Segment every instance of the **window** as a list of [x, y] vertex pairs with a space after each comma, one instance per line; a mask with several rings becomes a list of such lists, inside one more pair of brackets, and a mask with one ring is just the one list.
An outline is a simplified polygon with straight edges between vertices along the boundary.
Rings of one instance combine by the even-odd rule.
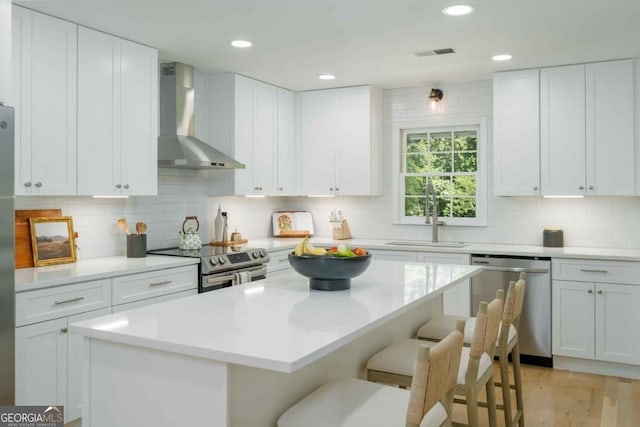
[[461, 126], [408, 128], [398, 129], [400, 161], [395, 163], [401, 167], [396, 175], [398, 179], [395, 188], [397, 192], [397, 222], [407, 224], [424, 224], [426, 215], [434, 209], [432, 196], [427, 200], [425, 196], [427, 182], [430, 181], [435, 191], [437, 209], [440, 219], [451, 225], [484, 225], [486, 206], [486, 184], [484, 166], [484, 119], [477, 124]]

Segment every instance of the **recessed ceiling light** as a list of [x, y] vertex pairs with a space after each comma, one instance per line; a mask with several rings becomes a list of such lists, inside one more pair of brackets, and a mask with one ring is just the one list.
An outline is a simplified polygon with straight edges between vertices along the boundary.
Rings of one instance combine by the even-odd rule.
[[230, 43], [233, 47], [242, 48], [247, 48], [252, 46], [252, 42], [245, 40], [235, 40]]
[[512, 59], [512, 55], [508, 54], [499, 54], [492, 57], [492, 60], [497, 61], [506, 61]]
[[459, 4], [455, 5], [448, 6], [442, 9], [442, 13], [449, 16], [460, 16], [467, 15], [473, 12], [475, 9], [472, 5]]
[[318, 76], [318, 78], [322, 80], [333, 80], [337, 77], [335, 75], [331, 74], [323, 74]]

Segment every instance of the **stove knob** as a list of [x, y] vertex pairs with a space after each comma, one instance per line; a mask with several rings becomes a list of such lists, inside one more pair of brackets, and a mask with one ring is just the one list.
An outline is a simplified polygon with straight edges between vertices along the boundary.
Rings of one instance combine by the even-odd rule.
[[260, 257], [260, 255], [259, 251], [256, 251], [252, 252], [252, 256], [255, 260], [256, 259]]
[[209, 261], [209, 263], [213, 266], [217, 265], [217, 260], [215, 258], [211, 258]]
[[218, 260], [220, 264], [225, 264], [226, 262], [226, 258], [222, 256], [220, 256], [219, 255]]
[[267, 254], [265, 250], [260, 250], [260, 253], [261, 257], [266, 257]]

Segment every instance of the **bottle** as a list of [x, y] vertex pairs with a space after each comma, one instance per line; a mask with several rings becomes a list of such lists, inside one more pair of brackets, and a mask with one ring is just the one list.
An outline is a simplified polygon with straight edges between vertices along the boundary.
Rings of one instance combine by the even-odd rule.
[[223, 219], [224, 221], [223, 225], [222, 242], [226, 242], [229, 240], [228, 237], [228, 221], [227, 212], [222, 212]]
[[224, 220], [222, 214], [221, 207], [220, 204], [214, 222], [214, 242], [220, 242], [222, 241], [224, 224]]

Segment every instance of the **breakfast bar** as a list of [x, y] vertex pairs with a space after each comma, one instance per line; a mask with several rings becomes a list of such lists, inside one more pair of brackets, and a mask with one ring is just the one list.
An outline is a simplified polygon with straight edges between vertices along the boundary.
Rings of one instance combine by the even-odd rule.
[[374, 260], [366, 272], [352, 280], [350, 289], [333, 292], [310, 290], [307, 279], [292, 271], [255, 282], [72, 324], [69, 331], [86, 337], [84, 347], [83, 427], [130, 426], [150, 425], [159, 426], [274, 426], [279, 415], [301, 398], [319, 386], [335, 378], [362, 376], [367, 358], [391, 342], [411, 336], [419, 325], [442, 310], [441, 295], [446, 290], [478, 273], [481, 267]]

